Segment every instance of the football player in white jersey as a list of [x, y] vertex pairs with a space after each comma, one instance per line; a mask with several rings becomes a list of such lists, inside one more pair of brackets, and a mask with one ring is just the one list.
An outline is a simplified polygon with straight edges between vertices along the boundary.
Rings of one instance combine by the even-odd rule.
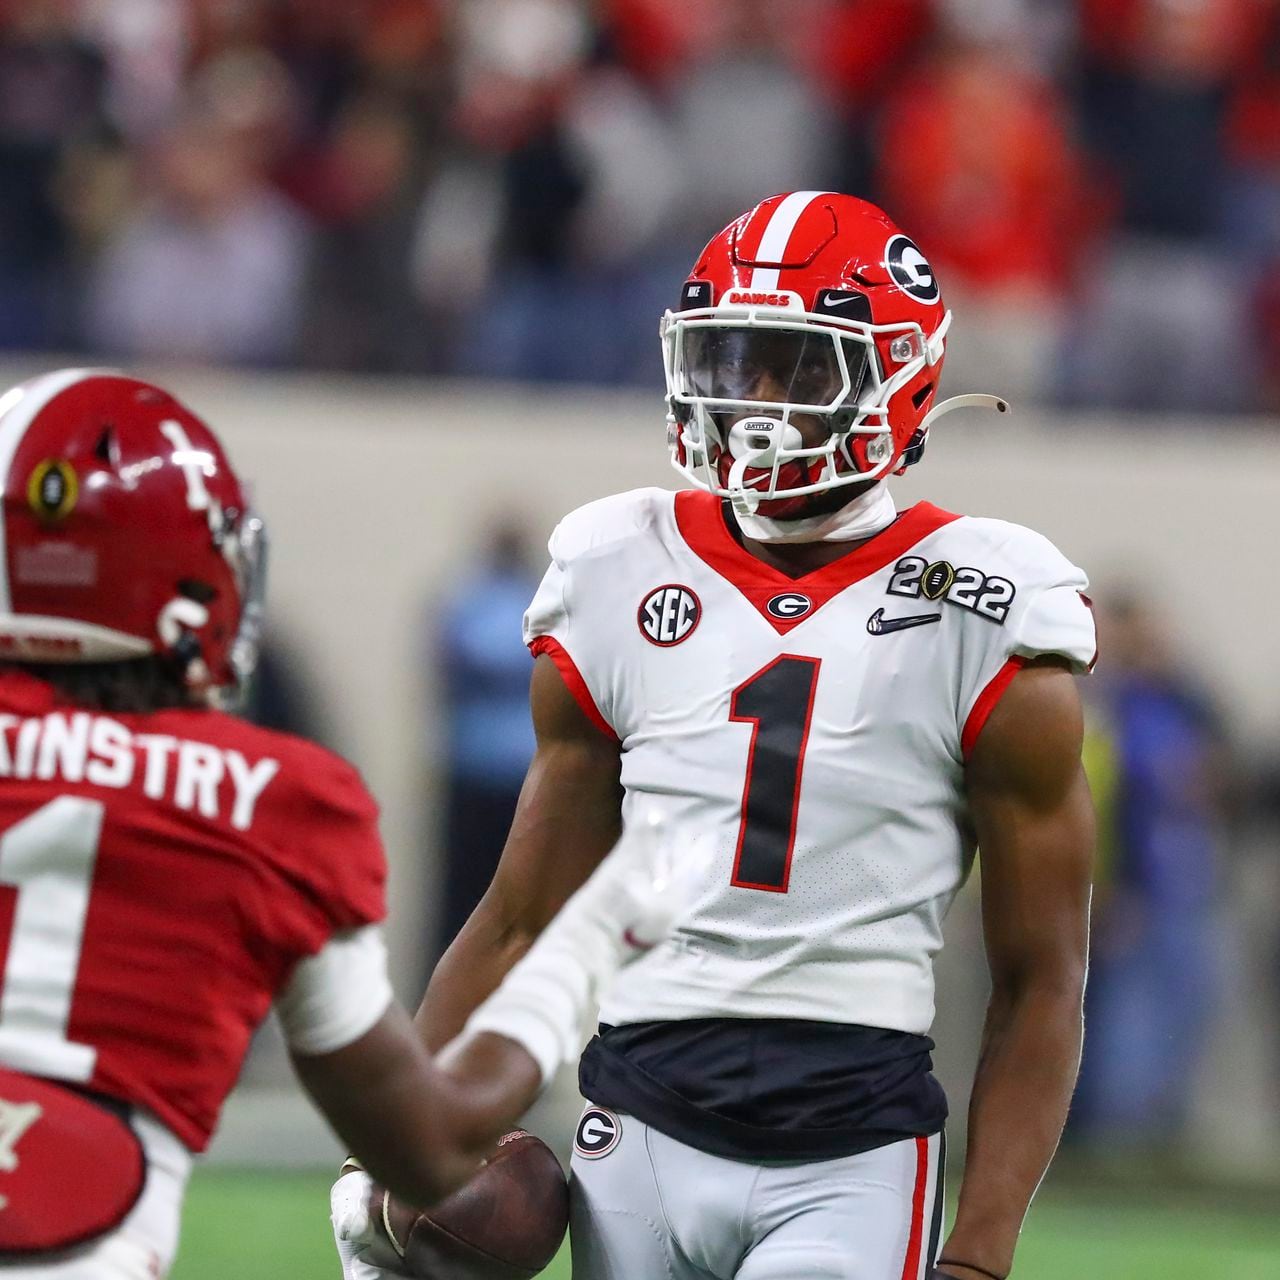
[[[587, 1105], [574, 1144], [572, 1238], [575, 1280], [925, 1280], [1004, 1280], [1024, 1217], [1060, 1136], [1080, 1057], [1094, 816], [1080, 763], [1081, 717], [1074, 676], [1093, 664], [1096, 642], [1084, 575], [1036, 532], [998, 520], [955, 515], [924, 502], [898, 512], [886, 482], [921, 457], [932, 420], [958, 403], [1004, 405], [986, 396], [934, 404], [951, 319], [926, 256], [879, 208], [842, 194], [799, 191], [765, 200], [710, 241], [663, 322], [670, 450], [691, 491], [638, 490], [597, 501], [566, 516], [550, 538], [551, 566], [526, 618], [538, 750], [491, 890], [437, 968], [418, 1019], [431, 1048], [451, 1039], [616, 840], [624, 816], [655, 808], [678, 836], [709, 849], [689, 911], [673, 936], [619, 976], [579, 1068]], [[941, 1242], [944, 1095], [931, 1073], [932, 965], [946, 911], [972, 866], [981, 847], [983, 924], [992, 984], [954, 1227]]]

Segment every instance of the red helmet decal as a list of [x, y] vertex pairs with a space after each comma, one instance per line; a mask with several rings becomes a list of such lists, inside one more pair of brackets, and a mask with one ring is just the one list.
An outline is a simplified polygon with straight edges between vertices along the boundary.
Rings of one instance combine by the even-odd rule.
[[190, 633], [185, 649], [212, 686], [233, 684], [232, 649], [242, 630], [248, 589], [243, 553], [244, 533], [252, 522], [245, 494], [219, 442], [207, 425], [161, 388], [130, 377], [98, 370], [67, 370], [25, 382], [0, 400], [0, 654], [35, 659], [104, 660], [171, 650]]
[[735, 220], [709, 241], [681, 290], [679, 306], [664, 319], [663, 338], [674, 464], [690, 479], [747, 506], [788, 518], [803, 511], [815, 493], [884, 476], [918, 459], [943, 362], [948, 318], [937, 277], [924, 252], [882, 209], [854, 197], [832, 192], [804, 191], [772, 196]]

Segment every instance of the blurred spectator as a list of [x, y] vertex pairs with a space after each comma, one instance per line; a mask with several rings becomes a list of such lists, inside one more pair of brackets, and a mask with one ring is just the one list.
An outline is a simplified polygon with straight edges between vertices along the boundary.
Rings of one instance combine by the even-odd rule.
[[447, 946], [488, 887], [505, 841], [534, 745], [528, 702], [530, 663], [522, 632], [522, 617], [539, 583], [526, 528], [512, 519], [493, 527], [483, 557], [465, 573], [460, 587], [444, 602], [432, 606], [430, 632], [436, 651], [430, 657], [442, 667], [448, 726], [443, 736], [432, 726], [432, 738], [445, 740], [445, 871], [442, 892], [433, 891], [428, 900], [440, 902], [437, 935], [441, 951]]
[[1245, 228], [1217, 244], [1214, 237], [1232, 220], [1225, 133], [1231, 84], [1250, 74], [1268, 17], [1268, 6], [1247, 0], [1081, 0], [1082, 58], [1078, 81], [1081, 124], [1118, 193], [1124, 232], [1094, 261], [1070, 355], [1063, 370], [1063, 399], [1069, 403], [1152, 411], [1238, 411], [1258, 407], [1266, 350], [1253, 336], [1251, 310], [1260, 276], [1241, 251]]
[[831, 180], [835, 188], [875, 199], [880, 195], [875, 186], [876, 151], [883, 108], [902, 79], [925, 52], [936, 25], [935, 0], [830, 0], [815, 6], [813, 22], [796, 26], [802, 65], [835, 108], [838, 129]]
[[1084, 1061], [1073, 1113], [1075, 1133], [1104, 1138], [1108, 1144], [1161, 1143], [1182, 1134], [1219, 987], [1214, 936], [1227, 773], [1223, 737], [1209, 701], [1172, 655], [1167, 627], [1142, 598], [1116, 593], [1099, 609], [1100, 639], [1105, 661], [1087, 689], [1091, 714], [1091, 785], [1099, 798], [1100, 838]]
[[54, 195], [64, 147], [102, 127], [105, 89], [104, 61], [97, 47], [81, 37], [76, 26], [76, 5], [70, 0], [29, 0], [0, 9], [0, 346], [49, 346], [63, 337], [55, 320], [64, 301], [69, 234]]
[[1070, 339], [1060, 371], [1059, 400], [1073, 406], [1131, 410], [1148, 413], [1239, 412], [1260, 407], [1261, 353], [1253, 309], [1259, 305], [1260, 272], [1238, 255], [1179, 242], [1169, 243], [1146, 237], [1123, 237], [1099, 247], [1084, 271]]
[[0, 345], [81, 346], [106, 354], [657, 386], [652, 327], [697, 248], [732, 215], [780, 189], [835, 187], [882, 201], [929, 249], [957, 316], [947, 382], [1075, 405], [1155, 411], [1255, 411], [1280, 404], [1280, 5], [1268, 0], [618, 0], [0, 0]]
[[1146, 234], [1201, 238], [1216, 228], [1225, 191], [1222, 133], [1230, 82], [1245, 71], [1267, 20], [1266, 6], [1255, 0], [1080, 0], [1083, 57], [1079, 80], [1081, 115], [1086, 133], [1109, 167], [1122, 195], [1123, 225]]
[[193, 6], [168, 0], [80, 0], [79, 4], [67, 8], [79, 10], [81, 31], [100, 51], [106, 67], [106, 109], [113, 126], [135, 142], [143, 142], [165, 127], [181, 104], [195, 19]]
[[688, 181], [681, 208], [695, 230], [699, 246], [726, 222], [767, 195], [786, 190], [824, 188], [835, 180], [837, 118], [803, 58], [811, 52], [800, 37], [822, 7], [807, 0], [781, 6], [766, 0], [731, 0], [715, 7], [718, 21], [707, 47], [681, 65], [668, 90]]
[[1250, 69], [1234, 89], [1227, 117], [1226, 146], [1229, 169], [1222, 230], [1224, 240], [1249, 263], [1253, 288], [1245, 291], [1252, 308], [1248, 319], [1259, 360], [1259, 394], [1257, 408], [1280, 414], [1280, 5], [1271, 4], [1269, 30], [1257, 46]]
[[948, 381], [960, 390], [983, 389], [996, 377], [1002, 394], [1021, 399], [1043, 399], [1053, 382], [1068, 290], [1076, 260], [1095, 228], [1087, 168], [1070, 132], [1064, 98], [1054, 86], [1014, 58], [1010, 46], [953, 43], [906, 80], [886, 105], [883, 117], [877, 188], [886, 204], [927, 250], [945, 284], [948, 302], [961, 320], [949, 345]]
[[459, 372], [527, 380], [615, 382], [653, 378], [653, 325], [671, 289], [670, 238], [681, 189], [672, 138], [654, 105], [628, 76], [593, 57], [592, 32], [581, 7], [566, 0], [482, 0], [459, 13], [457, 95], [453, 107], [453, 148], [428, 191], [421, 213], [413, 267], [418, 291]]
[[411, 371], [430, 367], [428, 346], [421, 331], [422, 317], [406, 265], [414, 235], [417, 205], [414, 123], [394, 97], [372, 93], [346, 103], [335, 123], [333, 141], [308, 177], [311, 208], [320, 219], [307, 285], [303, 353], [305, 363], [320, 368], [356, 370], [372, 368]]
[[265, 181], [288, 104], [288, 89], [275, 62], [263, 53], [234, 58], [207, 68], [184, 118], [158, 142], [147, 197], [104, 250], [89, 293], [88, 330], [98, 349], [131, 357], [158, 356], [217, 362], [276, 364], [293, 355], [299, 332], [308, 231], [301, 213]]

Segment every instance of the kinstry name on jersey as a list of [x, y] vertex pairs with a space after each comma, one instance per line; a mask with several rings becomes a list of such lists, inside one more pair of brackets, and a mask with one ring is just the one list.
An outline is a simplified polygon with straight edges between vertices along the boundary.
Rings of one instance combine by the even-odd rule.
[[162, 734], [135, 733], [116, 720], [84, 712], [52, 713], [35, 719], [0, 713], [0, 778], [58, 780], [124, 790], [140, 779], [143, 793], [152, 800], [168, 800], [176, 807], [214, 820], [225, 816], [234, 828], [245, 831], [251, 827], [256, 803], [281, 766], [278, 760], [264, 757], [251, 763], [241, 752]]

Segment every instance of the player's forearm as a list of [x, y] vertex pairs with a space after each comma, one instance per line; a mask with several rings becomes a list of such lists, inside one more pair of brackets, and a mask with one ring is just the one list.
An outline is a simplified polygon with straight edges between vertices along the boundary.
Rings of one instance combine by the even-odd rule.
[[527, 952], [538, 936], [533, 931], [501, 920], [486, 902], [482, 902], [436, 966], [415, 1019], [418, 1035], [433, 1053], [454, 1039], [462, 1030], [469, 1016], [499, 985], [510, 970]]
[[451, 1117], [448, 1126], [450, 1155], [457, 1168], [459, 1183], [467, 1178], [532, 1104], [544, 1085], [537, 1061], [522, 1044], [501, 1035], [482, 1033], [456, 1041], [435, 1058], [442, 1080], [446, 1082], [442, 1100]]
[[410, 1204], [426, 1206], [444, 1197], [471, 1176], [501, 1135], [509, 1130], [540, 1090], [543, 1080], [536, 1060], [522, 1046], [499, 1036], [477, 1035], [435, 1061], [424, 1051], [404, 1011], [393, 1004], [373, 1028], [353, 1044], [331, 1053], [316, 1056], [294, 1055], [294, 1065], [300, 1080], [336, 1132], [376, 1181]]
[[1010, 990], [997, 989], [989, 1006], [969, 1113], [968, 1146], [955, 1226], [943, 1250], [943, 1257], [972, 1262], [1000, 1276], [1009, 1274], [1019, 1231], [1033, 1195], [1053, 1155], [1061, 1135], [1079, 1067], [1082, 1038], [1083, 966], [1078, 974], [1028, 980]]

